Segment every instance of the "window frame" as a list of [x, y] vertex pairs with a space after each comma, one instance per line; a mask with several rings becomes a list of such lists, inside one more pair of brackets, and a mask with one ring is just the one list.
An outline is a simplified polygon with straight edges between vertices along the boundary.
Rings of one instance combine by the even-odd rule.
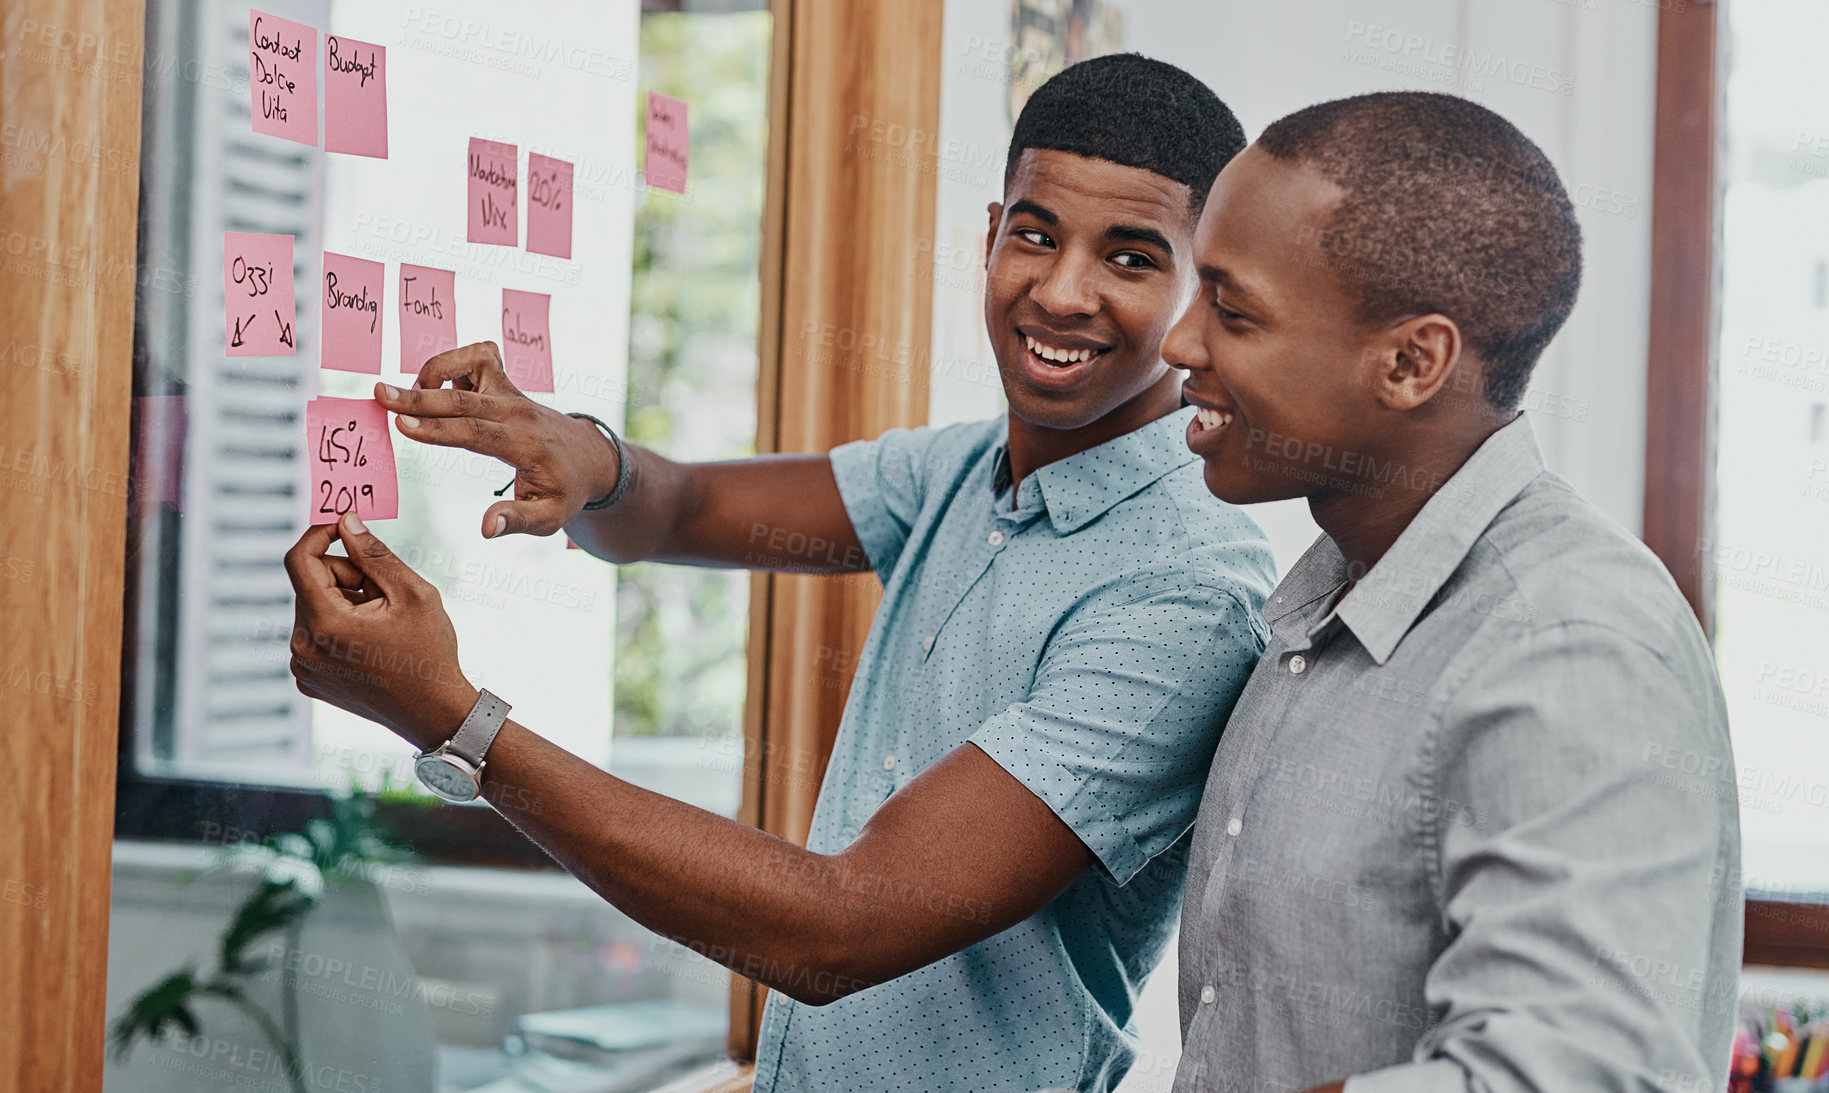
[[[1715, 588], [1702, 544], [1711, 539], [1714, 515], [1722, 182], [1719, 173], [1724, 98], [1721, 5], [1707, 0], [1663, 6], [1659, 11], [1646, 418], [1646, 470], [1642, 538], [1666, 565], [1712, 642]], [[1750, 965], [1829, 969], [1829, 904], [1748, 896], [1745, 906], [1743, 962]]]
[[[934, 230], [936, 175], [852, 154], [846, 128], [857, 115], [888, 118], [929, 133], [938, 127], [943, 15], [938, 5], [853, 5], [841, 0], [768, 0], [775, 26], [771, 48], [768, 162], [763, 217], [757, 452], [816, 451], [928, 420], [925, 363], [912, 364], [909, 375], [821, 367], [809, 329], [866, 329], [917, 346], [931, 337], [932, 283], [879, 276], [884, 261], [914, 268]], [[803, 844], [848, 690], [811, 685], [795, 665], [810, 663], [819, 647], [861, 648], [881, 593], [872, 575], [825, 578], [764, 573], [752, 575], [741, 821]], [[257, 840], [329, 814], [329, 797], [321, 790], [150, 776], [136, 768], [132, 718], [123, 705], [116, 739], [116, 838], [187, 841]], [[376, 820], [428, 858], [443, 864], [557, 870], [557, 864], [488, 806], [441, 807], [383, 800]], [[766, 990], [732, 974], [729, 1056], [751, 1063]], [[123, 634], [135, 634], [138, 597], [132, 573], [125, 573]], [[134, 694], [135, 663], [121, 659], [121, 694]], [[857, 245], [858, 224], [870, 225], [871, 246]], [[137, 517], [128, 514], [128, 541], [138, 536]]]
[[[114, 831], [115, 839], [202, 843], [261, 841], [272, 835], [301, 830], [309, 820], [331, 817], [330, 787], [247, 782], [142, 770], [137, 755], [147, 730], [132, 702], [141, 665], [135, 651], [137, 645], [168, 640], [159, 606], [142, 600], [142, 568], [132, 563], [145, 544], [165, 551], [175, 535], [178, 515], [157, 504], [129, 504], [125, 519], [126, 556], [121, 631], [120, 696], [115, 760]], [[481, 802], [454, 807], [424, 796], [417, 800], [384, 799], [376, 803], [375, 825], [410, 847], [426, 864], [559, 871], [562, 867], [492, 808]], [[128, 475], [136, 473], [134, 460], [142, 451], [165, 450], [163, 435], [140, 443], [142, 423], [136, 399], [130, 412]], [[758, 359], [758, 422], [773, 419], [761, 396], [776, 385], [767, 372], [775, 364], [765, 354]], [[641, 0], [640, 17], [690, 10], [678, 0]], [[136, 385], [141, 378], [137, 327], [129, 379]], [[144, 9], [136, 6], [139, 32], [135, 39], [143, 53], [146, 31]], [[147, 102], [136, 98], [135, 133], [143, 126]], [[780, 132], [773, 124], [775, 72], [770, 68], [770, 133]], [[748, 0], [738, 8], [774, 11], [767, 0]], [[771, 197], [765, 197], [761, 228], [766, 242]], [[140, 302], [129, 283], [130, 311], [137, 318]], [[748, 658], [752, 693], [758, 660]], [[141, 178], [137, 143], [133, 177]], [[780, 48], [774, 45], [770, 63], [780, 62]], [[150, 521], [160, 521], [154, 534], [144, 534]], [[140, 248], [147, 245], [141, 231], [133, 233]], [[768, 192], [773, 195], [776, 179], [767, 179]], [[768, 155], [773, 161], [775, 140], [771, 138]]]

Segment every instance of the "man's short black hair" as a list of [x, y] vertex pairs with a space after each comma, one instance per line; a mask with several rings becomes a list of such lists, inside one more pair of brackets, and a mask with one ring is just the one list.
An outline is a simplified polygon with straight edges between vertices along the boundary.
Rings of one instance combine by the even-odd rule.
[[1581, 234], [1570, 199], [1554, 167], [1536, 144], [1494, 111], [1452, 95], [1426, 92], [1382, 92], [1322, 103], [1291, 114], [1268, 127], [1256, 144], [1277, 160], [1310, 165], [1346, 192], [1327, 225], [1318, 231], [1302, 228], [1297, 244], [1319, 248], [1326, 261], [1358, 288], [1363, 320], [1378, 323], [1437, 311], [1457, 321], [1469, 346], [1486, 362], [1485, 399], [1504, 411], [1517, 409], [1536, 361], [1572, 311], [1581, 279]]
[[1219, 171], [1246, 146], [1243, 131], [1233, 112], [1201, 81], [1178, 67], [1133, 53], [1094, 57], [1066, 68], [1033, 91], [1015, 124], [1006, 162], [1006, 188], [1024, 151], [1032, 149], [1056, 150], [1146, 170], [1191, 187], [1193, 211], [1198, 214]]

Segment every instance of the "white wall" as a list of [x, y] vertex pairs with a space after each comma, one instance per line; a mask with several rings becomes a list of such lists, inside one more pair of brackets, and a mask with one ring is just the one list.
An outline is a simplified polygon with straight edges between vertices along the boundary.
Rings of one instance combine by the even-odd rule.
[[[1180, 65], [1202, 78], [1235, 110], [1251, 137], [1276, 118], [1312, 102], [1369, 91], [1403, 88], [1451, 91], [1501, 112], [1545, 148], [1578, 205], [1587, 243], [1582, 295], [1568, 324], [1539, 364], [1529, 401], [1548, 464], [1630, 531], [1641, 527], [1657, 0], [1286, 0], [1277, 4], [1136, 0], [1123, 4], [1126, 48]], [[1009, 122], [1003, 58], [1009, 49], [1009, 5], [957, 0], [946, 5], [935, 260], [935, 372], [931, 417], [937, 424], [1001, 412], [1001, 396], [978, 314], [973, 257], [981, 258], [986, 203], [999, 197]], [[1281, 505], [1258, 511], [1285, 568], [1317, 533], [1300, 506]], [[1447, 47], [1484, 65], [1499, 57], [1523, 83], [1439, 63]]]

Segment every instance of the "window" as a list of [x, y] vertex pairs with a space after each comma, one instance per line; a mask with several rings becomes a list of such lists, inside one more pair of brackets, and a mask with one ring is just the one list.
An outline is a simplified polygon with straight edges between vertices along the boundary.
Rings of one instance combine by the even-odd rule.
[[[629, 438], [687, 460], [742, 457], [755, 449], [759, 277], [772, 21], [760, 1], [693, 5], [577, 0], [537, 5], [271, 0], [260, 11], [387, 48], [389, 158], [352, 157], [251, 132], [246, 48], [250, 5], [220, 0], [150, 0], [147, 13], [134, 404], [134, 481], [146, 483], [131, 512], [108, 1010], [111, 1024], [180, 966], [242, 991], [195, 996], [199, 1030], [142, 1038], [108, 1072], [110, 1088], [190, 1090], [241, 1085], [466, 1090], [500, 1082], [590, 1083], [591, 1089], [644, 1089], [723, 1054], [729, 973], [639, 928], [552, 864], [484, 805], [435, 807], [411, 779], [409, 747], [381, 728], [299, 696], [288, 673], [292, 595], [280, 559], [305, 525], [303, 403], [312, 396], [367, 397], [375, 376], [321, 368], [316, 284], [325, 251], [381, 262], [455, 270], [458, 341], [500, 340], [499, 293], [508, 288], [551, 294], [555, 393], [534, 398], [620, 425]], [[441, 589], [473, 680], [502, 693], [540, 733], [624, 778], [731, 816], [741, 793], [749, 581], [744, 573], [654, 566], [610, 567], [555, 538], [480, 539], [480, 515], [512, 474], [496, 460], [410, 442], [394, 432], [401, 515], [374, 526], [399, 555]], [[502, 141], [575, 163], [572, 258], [465, 242], [463, 168], [470, 137]], [[223, 232], [291, 234], [298, 308], [296, 357], [224, 355]], [[684, 195], [648, 188], [642, 175], [641, 129], [649, 90], [686, 100], [691, 112], [690, 178]], [[266, 925], [245, 950], [259, 970], [221, 978], [230, 924], [241, 914]], [[400, 383], [394, 288], [384, 292], [383, 379]], [[286, 901], [305, 894], [309, 913], [288, 918]]]
[[1705, 552], [1716, 573], [1716, 654], [1729, 705], [1738, 769], [1726, 791], [1739, 790], [1745, 848], [1743, 870], [1750, 896], [1799, 902], [1829, 891], [1829, 613], [1829, 451], [1823, 444], [1824, 393], [1829, 391], [1829, 320], [1823, 312], [1829, 253], [1829, 116], [1813, 86], [1808, 43], [1829, 32], [1829, 12], [1806, 0], [1750, 0], [1729, 7], [1723, 222], [1715, 540]]

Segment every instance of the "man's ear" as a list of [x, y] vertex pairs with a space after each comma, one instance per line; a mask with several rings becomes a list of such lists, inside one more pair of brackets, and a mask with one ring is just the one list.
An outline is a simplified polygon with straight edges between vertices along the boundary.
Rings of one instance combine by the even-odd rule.
[[988, 219], [988, 225], [985, 246], [985, 262], [987, 271], [1000, 227], [1003, 210], [1003, 204], [999, 201], [993, 201], [987, 205]]
[[1377, 400], [1387, 408], [1402, 411], [1414, 409], [1428, 403], [1464, 367], [1473, 363], [1463, 353], [1462, 335], [1457, 324], [1445, 315], [1432, 313], [1408, 319], [1386, 330], [1368, 351], [1368, 359], [1372, 372], [1367, 378]]

